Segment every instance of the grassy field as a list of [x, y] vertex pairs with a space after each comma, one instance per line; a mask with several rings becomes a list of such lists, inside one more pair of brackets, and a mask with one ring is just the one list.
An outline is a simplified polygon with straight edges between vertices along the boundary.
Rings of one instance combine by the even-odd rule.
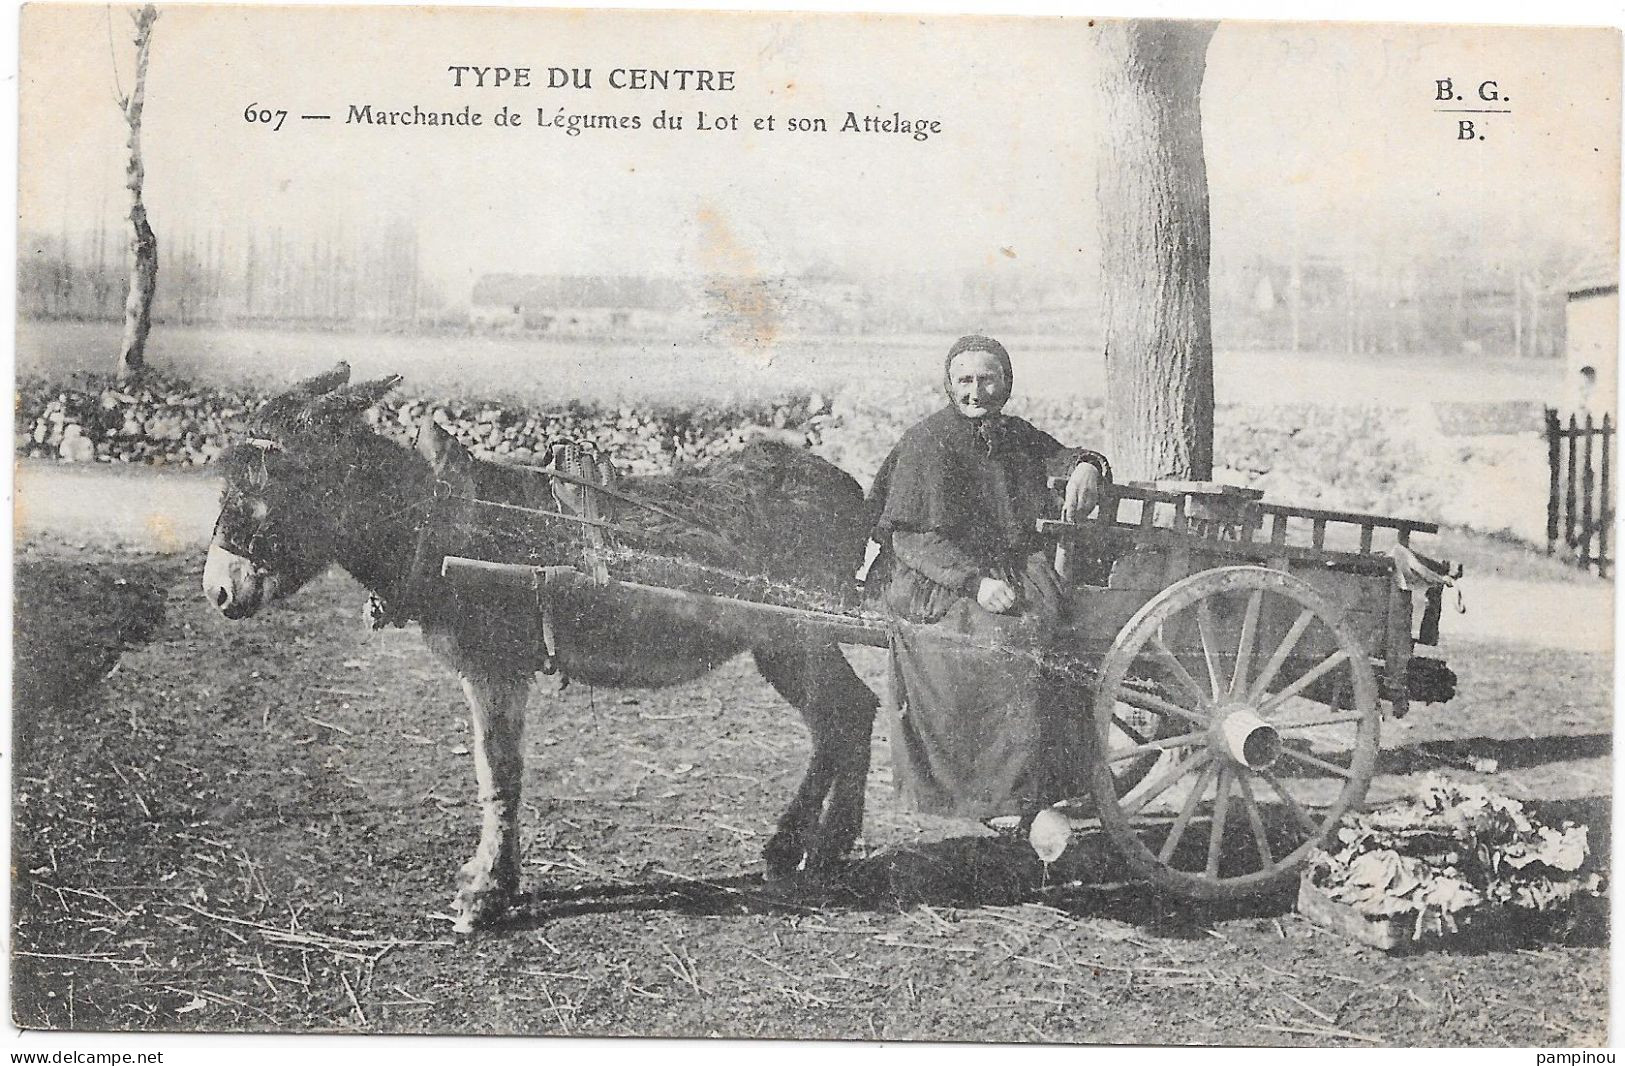
[[[837, 392], [856, 387], [870, 395], [932, 388], [952, 336], [896, 336], [784, 337], [767, 347], [742, 349], [723, 344], [571, 340], [477, 336], [420, 336], [171, 327], [161, 324], [153, 330], [149, 362], [212, 382], [274, 384], [329, 368], [338, 358], [350, 361], [358, 377], [404, 374], [407, 390], [445, 397], [476, 396], [553, 403], [571, 400], [691, 403], [762, 399], [799, 391]], [[1558, 398], [1562, 367], [1556, 363], [1507, 362], [1484, 358], [1362, 357], [1221, 351], [1216, 358], [1216, 392], [1219, 403], [1405, 404], [1438, 401], [1544, 401]], [[18, 330], [18, 374], [57, 376], [111, 368], [119, 339], [117, 324], [24, 321]], [[1062, 338], [1004, 336], [1015, 359], [1018, 397], [1099, 396], [1105, 391], [1102, 354]]]

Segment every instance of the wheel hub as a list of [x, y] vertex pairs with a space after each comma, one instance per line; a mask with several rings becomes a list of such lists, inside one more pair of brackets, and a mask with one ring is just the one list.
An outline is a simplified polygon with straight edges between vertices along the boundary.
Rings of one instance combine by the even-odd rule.
[[1253, 771], [1267, 769], [1279, 758], [1283, 744], [1279, 731], [1260, 717], [1249, 704], [1235, 703], [1219, 705], [1210, 731], [1209, 742], [1216, 754]]

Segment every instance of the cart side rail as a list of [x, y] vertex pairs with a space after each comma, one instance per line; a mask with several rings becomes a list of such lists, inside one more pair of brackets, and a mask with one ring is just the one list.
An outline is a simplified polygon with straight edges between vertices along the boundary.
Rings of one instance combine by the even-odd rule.
[[[1210, 482], [1159, 481], [1106, 485], [1095, 524], [1135, 530], [1159, 529], [1216, 539], [1309, 549], [1335, 555], [1383, 555], [1397, 545], [1408, 546], [1414, 533], [1437, 534], [1437, 523], [1386, 515], [1262, 502], [1262, 491]], [[1051, 488], [1065, 488], [1065, 479], [1051, 478]], [[1269, 558], [1241, 552], [1245, 558]]]

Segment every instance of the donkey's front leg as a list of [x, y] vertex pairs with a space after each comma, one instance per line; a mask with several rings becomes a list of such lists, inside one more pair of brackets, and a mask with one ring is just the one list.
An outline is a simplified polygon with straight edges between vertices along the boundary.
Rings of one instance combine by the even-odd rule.
[[463, 687], [472, 712], [475, 768], [482, 814], [481, 836], [475, 854], [461, 869], [453, 905], [457, 932], [468, 932], [497, 918], [516, 895], [520, 882], [519, 837], [518, 819], [523, 769], [524, 711], [530, 683], [529, 677], [464, 677]]

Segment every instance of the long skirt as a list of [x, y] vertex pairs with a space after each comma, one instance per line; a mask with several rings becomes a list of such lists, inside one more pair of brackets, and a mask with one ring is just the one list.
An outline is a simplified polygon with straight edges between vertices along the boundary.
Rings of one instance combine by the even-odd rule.
[[1086, 687], [1068, 673], [1051, 668], [1050, 639], [1035, 618], [991, 614], [964, 597], [935, 624], [894, 622], [890, 634], [890, 682], [887, 699], [896, 786], [907, 805], [920, 812], [980, 819], [1032, 813], [1045, 805], [1084, 794], [1089, 712]]

